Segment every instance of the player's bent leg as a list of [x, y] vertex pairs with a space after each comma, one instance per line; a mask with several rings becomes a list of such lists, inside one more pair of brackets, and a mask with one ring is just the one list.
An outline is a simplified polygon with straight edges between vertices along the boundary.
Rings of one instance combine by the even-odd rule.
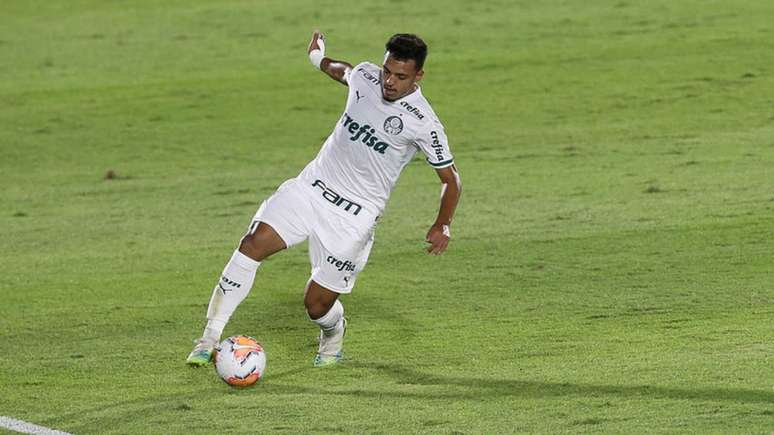
[[314, 321], [323, 317], [329, 312], [339, 298], [339, 293], [329, 290], [311, 279], [310, 279], [305, 290], [304, 301], [305, 307], [310, 318]]
[[240, 243], [239, 249], [235, 251], [226, 266], [217, 285], [215, 287], [207, 311], [208, 322], [202, 337], [196, 341], [196, 345], [187, 358], [187, 364], [195, 366], [200, 366], [209, 364], [224, 328], [234, 311], [250, 292], [255, 278], [256, 273], [261, 261], [286, 247], [285, 243], [273, 228], [262, 222], [254, 226], [243, 238]]
[[314, 359], [314, 367], [321, 367], [332, 366], [339, 362], [342, 357], [343, 340], [346, 330], [346, 322], [343, 305], [338, 299], [339, 293], [330, 290], [310, 279], [305, 292], [304, 302], [310, 319], [320, 327], [319, 345], [317, 354]]
[[245, 255], [259, 262], [279, 251], [287, 248], [286, 244], [276, 231], [268, 224], [260, 221], [254, 231], [247, 233], [240, 242], [239, 251]]

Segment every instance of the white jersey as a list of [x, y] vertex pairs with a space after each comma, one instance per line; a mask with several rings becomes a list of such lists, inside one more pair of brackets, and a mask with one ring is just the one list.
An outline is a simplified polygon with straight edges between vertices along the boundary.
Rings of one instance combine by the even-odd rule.
[[410, 94], [396, 101], [387, 101], [382, 96], [380, 67], [372, 63], [364, 62], [354, 67], [345, 78], [348, 83], [349, 89], [345, 111], [331, 134], [326, 140], [316, 158], [308, 164], [298, 177], [304, 181], [325, 193], [329, 201], [346, 205], [349, 210], [359, 210], [360, 205], [375, 215], [381, 214], [402, 170], [419, 150], [423, 152], [428, 163], [434, 168], [446, 168], [454, 163], [443, 127], [419, 88]]

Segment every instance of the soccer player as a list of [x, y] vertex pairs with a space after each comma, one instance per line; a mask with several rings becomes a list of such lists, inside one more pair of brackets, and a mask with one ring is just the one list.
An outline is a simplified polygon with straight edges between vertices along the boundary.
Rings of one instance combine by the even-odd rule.
[[442, 183], [440, 209], [426, 236], [427, 253], [441, 255], [449, 244], [451, 222], [461, 193], [461, 184], [443, 127], [422, 93], [418, 83], [424, 75], [423, 66], [427, 53], [427, 45], [414, 34], [396, 34], [388, 40], [382, 66], [367, 62], [356, 65], [326, 57], [323, 34], [316, 30], [307, 49], [311, 63], [334, 80], [349, 87], [345, 111], [317, 155], [297, 177], [286, 181], [259, 207], [245, 236], [227, 264], [213, 292], [207, 312], [207, 326], [187, 360], [190, 365], [208, 365], [225, 326], [232, 314], [251, 289], [260, 262], [277, 252], [309, 239], [311, 276], [305, 288], [304, 302], [309, 318], [320, 327], [319, 347], [313, 363], [316, 367], [335, 365], [341, 358], [346, 322], [339, 296], [352, 292], [358, 273], [365, 267], [373, 243], [374, 229], [401, 172], [418, 150], [423, 153], [429, 166], [435, 170]]

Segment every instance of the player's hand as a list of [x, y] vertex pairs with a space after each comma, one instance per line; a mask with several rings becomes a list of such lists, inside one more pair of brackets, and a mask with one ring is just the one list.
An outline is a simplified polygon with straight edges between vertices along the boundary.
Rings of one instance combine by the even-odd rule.
[[322, 44], [320, 44], [320, 40], [324, 40], [324, 36], [323, 35], [319, 30], [315, 30], [312, 36], [312, 38], [309, 44], [308, 49], [308, 54], [312, 52], [313, 50], [317, 49], [324, 50]]
[[450, 239], [450, 231], [448, 225], [438, 224], [434, 224], [427, 233], [425, 241], [431, 245], [426, 249], [429, 254], [436, 255], [440, 255], [447, 249]]

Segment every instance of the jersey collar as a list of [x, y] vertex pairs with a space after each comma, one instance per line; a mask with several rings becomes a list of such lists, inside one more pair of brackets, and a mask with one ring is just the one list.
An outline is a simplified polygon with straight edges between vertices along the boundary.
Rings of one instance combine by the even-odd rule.
[[416, 99], [422, 96], [421, 88], [419, 84], [415, 84], [416, 89], [410, 93], [396, 100], [391, 101], [387, 100], [382, 96], [382, 101], [386, 104], [397, 104], [403, 101], [408, 101]]

